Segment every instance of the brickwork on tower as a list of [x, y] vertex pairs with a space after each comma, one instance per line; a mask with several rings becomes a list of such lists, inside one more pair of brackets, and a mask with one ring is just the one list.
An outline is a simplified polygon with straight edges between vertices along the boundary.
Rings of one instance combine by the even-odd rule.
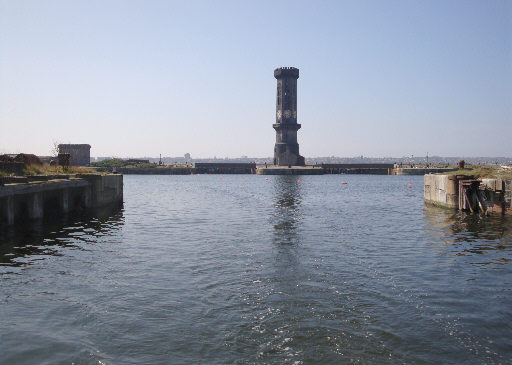
[[299, 69], [292, 67], [281, 67], [274, 70], [274, 76], [277, 80], [276, 113], [276, 123], [272, 125], [276, 132], [276, 142], [274, 150], [274, 165], [283, 166], [291, 165], [294, 166], [304, 166], [305, 162], [304, 157], [299, 154], [299, 146], [297, 142], [297, 131], [302, 127], [297, 122], [297, 80], [299, 77]]

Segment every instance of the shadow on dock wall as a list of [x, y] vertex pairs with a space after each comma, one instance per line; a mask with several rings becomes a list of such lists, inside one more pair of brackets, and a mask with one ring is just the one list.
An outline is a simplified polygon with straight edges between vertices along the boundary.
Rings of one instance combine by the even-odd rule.
[[80, 211], [73, 211], [67, 214], [48, 215], [41, 219], [34, 221], [25, 221], [18, 224], [5, 227], [0, 230], [0, 265], [17, 266], [24, 265], [26, 261], [20, 262], [17, 258], [33, 255], [47, 255], [58, 254], [58, 250], [62, 247], [81, 247], [91, 241], [91, 237], [104, 236], [120, 229], [124, 224], [123, 204], [112, 204], [112, 205]]

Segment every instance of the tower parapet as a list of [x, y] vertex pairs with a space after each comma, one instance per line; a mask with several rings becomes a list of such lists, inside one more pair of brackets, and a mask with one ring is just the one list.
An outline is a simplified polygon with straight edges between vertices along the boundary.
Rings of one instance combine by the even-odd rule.
[[274, 76], [275, 78], [287, 76], [291, 77], [295, 77], [297, 80], [299, 77], [299, 69], [298, 69], [294, 67], [281, 67], [274, 70]]
[[276, 132], [276, 142], [274, 150], [274, 164], [281, 166], [291, 165], [300, 166], [305, 165], [304, 157], [299, 155], [299, 146], [297, 142], [297, 131], [302, 127], [297, 122], [297, 80], [299, 77], [299, 69], [292, 67], [282, 67], [274, 70], [274, 76], [277, 80], [276, 113], [276, 123], [272, 125]]

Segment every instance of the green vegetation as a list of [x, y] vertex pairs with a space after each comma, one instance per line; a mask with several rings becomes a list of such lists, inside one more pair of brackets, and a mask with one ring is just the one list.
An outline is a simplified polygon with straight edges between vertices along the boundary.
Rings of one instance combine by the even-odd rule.
[[109, 159], [97, 162], [95, 162], [91, 163], [91, 166], [96, 167], [125, 167], [127, 166], [126, 161], [116, 158], [112, 158], [114, 159]]
[[109, 159], [97, 162], [90, 163], [92, 167], [107, 168], [167, 168], [190, 168], [192, 165], [182, 164], [162, 165], [158, 165], [154, 163], [128, 163], [126, 160], [115, 158]]
[[88, 168], [82, 167], [71, 166], [65, 168], [61, 166], [37, 165], [30, 165], [25, 168], [23, 172], [25, 176], [38, 175], [43, 175], [66, 174], [91, 174], [97, 173], [96, 171]]
[[127, 162], [126, 160], [116, 158], [110, 159], [109, 159], [97, 162], [90, 163], [92, 167], [111, 168], [135, 168], [155, 168], [157, 165], [153, 163], [135, 163], [137, 164]]
[[493, 165], [466, 165], [465, 169], [461, 169], [454, 171], [446, 172], [442, 174], [457, 175], [461, 175], [470, 176], [476, 179], [481, 178], [493, 178], [512, 179], [512, 170], [508, 169], [504, 169], [499, 166]]
[[140, 164], [135, 164], [127, 165], [124, 167], [128, 167], [145, 168], [154, 168], [157, 166], [153, 163], [138, 163]]

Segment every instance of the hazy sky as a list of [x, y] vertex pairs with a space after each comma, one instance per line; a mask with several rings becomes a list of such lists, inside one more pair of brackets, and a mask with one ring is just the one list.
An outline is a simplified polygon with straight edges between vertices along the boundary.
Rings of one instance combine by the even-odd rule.
[[301, 154], [305, 156], [402, 156], [407, 155], [484, 156], [512, 156], [512, 1], [355, 1], [90, 1], [0, 1], [0, 153], [25, 152], [48, 155], [53, 141], [92, 144], [92, 156], [177, 156], [189, 152], [194, 157], [273, 156], [276, 81], [272, 71], [279, 66], [294, 66], [300, 69], [298, 84], [298, 122], [303, 125], [298, 134]]

